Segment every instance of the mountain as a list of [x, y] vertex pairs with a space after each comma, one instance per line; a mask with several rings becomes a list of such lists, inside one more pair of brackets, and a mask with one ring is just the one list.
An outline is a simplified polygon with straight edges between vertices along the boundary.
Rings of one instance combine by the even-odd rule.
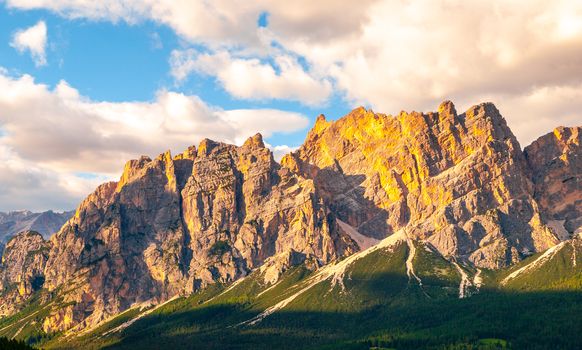
[[402, 113], [394, 117], [377, 114], [360, 107], [335, 123], [328, 123], [320, 116], [302, 148], [282, 159], [282, 164], [314, 180], [321, 189], [337, 217], [363, 234], [380, 238], [405, 227], [409, 236], [430, 242], [442, 255], [465, 259], [480, 267], [493, 269], [507, 266], [534, 252], [547, 249], [558, 242], [554, 232], [542, 221], [539, 205], [535, 202], [528, 164], [515, 137], [493, 104], [475, 106], [459, 116], [450, 101], [439, 105], [438, 113]]
[[28, 230], [33, 230], [42, 234], [45, 239], [48, 239], [54, 233], [58, 231], [69, 218], [73, 216], [74, 211], [57, 212], [49, 211], [35, 213], [27, 210], [4, 213], [0, 211], [0, 241], [4, 243], [11, 237], [20, 232]]
[[[563, 348], [575, 348], [582, 332], [577, 316], [582, 309], [582, 270], [579, 258], [582, 209], [581, 127], [559, 128], [522, 150], [502, 116], [492, 103], [479, 104], [460, 114], [448, 100], [433, 113], [404, 112], [392, 117], [359, 107], [335, 122], [320, 116], [301, 147], [277, 163], [258, 133], [239, 146], [206, 140], [173, 157], [169, 151], [153, 159], [145, 156], [128, 162], [119, 181], [101, 185], [79, 205], [73, 217], [49, 240], [32, 231], [21, 232], [7, 243], [0, 269], [0, 336], [20, 338], [47, 348], [158, 348], [171, 345], [183, 348], [281, 348], [314, 347], [347, 348], [396, 347], [472, 348], [535, 347], [530, 338], [540, 333], [547, 336], [536, 345], [558, 344]], [[516, 316], [507, 306], [519, 305], [530, 310]]]
[[558, 127], [554, 132], [541, 137], [529, 146], [525, 148], [524, 153], [532, 171], [534, 186], [534, 196], [548, 219], [548, 224], [552, 226], [561, 239], [571, 237], [573, 233], [579, 233], [582, 226], [582, 187], [580, 177], [582, 170], [582, 132], [581, 128], [570, 128]]
[[7, 241], [16, 234], [23, 231], [31, 230], [41, 233], [46, 240], [59, 230], [69, 218], [73, 216], [74, 211], [66, 211], [61, 213], [50, 211], [36, 213], [26, 210], [14, 211], [6, 213], [0, 211], [0, 256]]

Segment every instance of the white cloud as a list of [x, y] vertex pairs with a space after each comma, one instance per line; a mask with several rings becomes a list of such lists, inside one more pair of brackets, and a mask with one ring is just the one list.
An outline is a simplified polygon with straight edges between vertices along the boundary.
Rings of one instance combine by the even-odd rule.
[[273, 155], [276, 161], [280, 161], [283, 157], [285, 155], [294, 151], [298, 149], [300, 147], [293, 147], [286, 145], [282, 145], [274, 146], [266, 145], [273, 151]]
[[[441, 1], [419, 0], [401, 2], [384, 1], [371, 4], [350, 33], [340, 37], [323, 39], [317, 35], [296, 36], [278, 32], [276, 27], [271, 28], [272, 36], [287, 50], [304, 57], [314, 69], [333, 79], [335, 89], [343, 92], [350, 103], [368, 105], [379, 111], [395, 114], [402, 110], [433, 110], [444, 98], [459, 102], [459, 110], [485, 100], [496, 103], [523, 145], [560, 124], [580, 124], [582, 113], [578, 101], [567, 96], [582, 94], [582, 2], [570, 1], [469, 1], [453, 0]], [[555, 113], [550, 113], [549, 108], [557, 108]], [[531, 103], [534, 95], [537, 103]]]
[[253, 135], [260, 131], [264, 137], [269, 137], [275, 132], [287, 133], [305, 129], [309, 126], [309, 120], [299, 113], [270, 109], [255, 110], [251, 109], [237, 109], [217, 112], [220, 118], [237, 130], [237, 134], [234, 138], [234, 143], [240, 145], [247, 139], [249, 135]]
[[[242, 99], [290, 99], [314, 106], [326, 101], [332, 93], [340, 93], [350, 103], [367, 105], [385, 113], [397, 113], [401, 110], [432, 110], [444, 99], [454, 100], [460, 110], [485, 100], [495, 102], [523, 145], [559, 125], [581, 124], [582, 105], [582, 2], [567, 0], [527, 0], [505, 1], [478, 0], [348, 1], [323, 0], [273, 1], [196, 0], [188, 1], [153, 0], [101, 1], [67, 0], [6, 0], [6, 6], [23, 9], [47, 9], [67, 17], [135, 23], [151, 20], [172, 28], [185, 42], [184, 47], [171, 56], [172, 73], [179, 81], [192, 73], [213, 75], [229, 94]], [[41, 159], [43, 146], [53, 154], [66, 155], [51, 161], [68, 169], [73, 167], [66, 162], [84, 164], [90, 159], [127, 158], [119, 149], [132, 154], [141, 149], [150, 154], [167, 143], [170, 147], [199, 136], [220, 135], [234, 142], [244, 137], [231, 117], [237, 113], [223, 111], [206, 105], [196, 97], [161, 91], [156, 101], [147, 103], [100, 103], [86, 100], [64, 84], [52, 91], [36, 84], [18, 89], [19, 115], [28, 115], [29, 110], [49, 132], [43, 136], [37, 123], [19, 122], [19, 130], [34, 131], [38, 138], [30, 141], [31, 147], [13, 137], [10, 146], [29, 159]], [[72, 143], [80, 142], [79, 124], [87, 135], [82, 147], [71, 149], [62, 144], [52, 144], [45, 139], [53, 132]], [[77, 124], [63, 125], [63, 121], [42, 117], [47, 109], [56, 116], [64, 108], [68, 115], [79, 116]], [[21, 106], [34, 93], [48, 96], [44, 104], [30, 103], [30, 110]], [[269, 14], [267, 28], [258, 28], [257, 18], [265, 12]], [[110, 162], [99, 167], [106, 172], [114, 168]], [[203, 48], [197, 51], [188, 50], [188, 43]], [[100, 149], [103, 157], [92, 158], [96, 149]], [[4, 96], [17, 93], [3, 89]], [[4, 105], [11, 106], [11, 99], [7, 99]], [[147, 136], [138, 137], [134, 131]]]
[[[172, 60], [172, 73], [181, 80], [192, 72], [211, 74], [233, 96], [246, 99], [290, 99], [313, 105], [321, 104], [332, 93], [331, 89], [345, 96], [349, 103], [368, 105], [379, 111], [395, 113], [402, 109], [429, 110], [445, 99], [478, 103], [483, 96], [492, 96], [506, 105], [502, 110], [512, 111], [520, 108], [511, 104], [525, 101], [535, 91], [542, 93], [558, 89], [578, 89], [582, 82], [582, 2], [569, 0], [467, 1], [459, 0], [363, 1], [245, 1], [243, 5], [235, 0], [203, 1], [160, 1], [142, 0], [89, 2], [80, 0], [7, 0], [7, 6], [24, 9], [45, 8], [72, 18], [82, 17], [97, 20], [137, 22], [151, 20], [168, 26], [189, 42], [202, 45], [209, 54], [201, 54], [196, 51], [175, 51]], [[257, 18], [264, 12], [269, 14], [267, 28], [258, 28]], [[578, 106], [566, 101], [562, 108], [574, 112]], [[562, 121], [548, 122], [543, 126], [549, 130]], [[303, 57], [308, 66], [299, 65], [293, 57]]]
[[16, 31], [12, 38], [10, 45], [21, 53], [29, 51], [36, 66], [43, 66], [47, 64], [46, 57], [47, 33], [47, 28], [44, 21], [40, 21], [33, 26], [26, 29]]
[[183, 0], [127, 0], [123, 1], [113, 0], [88, 1], [83, 0], [6, 0], [7, 7], [23, 9], [47, 9], [72, 19], [85, 18], [92, 20], [125, 21], [132, 24], [147, 20], [152, 20], [170, 27], [178, 34], [191, 41], [204, 42], [210, 45], [217, 43], [222, 43], [234, 45], [242, 42], [247, 45], [255, 43], [259, 40], [256, 31], [248, 31], [249, 26], [256, 25], [258, 6], [254, 3], [243, 4], [234, 0], [197, 1]]
[[[22, 207], [19, 203], [29, 203], [28, 208], [33, 208], [37, 202], [45, 208], [68, 209], [105, 179], [113, 179], [118, 177], [125, 161], [143, 154], [154, 156], [168, 149], [178, 153], [206, 137], [216, 140], [240, 144], [248, 137], [259, 131], [267, 138], [277, 132], [292, 132], [305, 128], [308, 123], [307, 118], [297, 113], [266, 109], [248, 110], [225, 110], [208, 105], [197, 97], [169, 91], [159, 91], [155, 100], [151, 102], [97, 102], [81, 96], [77, 90], [62, 81], [53, 89], [38, 83], [29, 75], [13, 77], [0, 73], [0, 169], [2, 184], [0, 191], [0, 210]], [[79, 177], [77, 173], [90, 173], [97, 177]], [[16, 203], [14, 197], [19, 191], [25, 194]], [[50, 199], [55, 193], [63, 193], [57, 198]], [[68, 207], [63, 207], [64, 202], [68, 203]]]
[[216, 76], [220, 83], [228, 93], [235, 97], [243, 99], [280, 99], [295, 100], [310, 105], [322, 104], [328, 99], [332, 91], [332, 87], [329, 80], [322, 78], [315, 78], [310, 72], [306, 72], [296, 58], [283, 54], [278, 54], [272, 57], [274, 64], [265, 63], [257, 58], [236, 58], [226, 51], [220, 51], [216, 53], [202, 53], [191, 49], [186, 51], [177, 50], [173, 51], [170, 59], [172, 74], [177, 80], [183, 80], [194, 71], [199, 74]]
[[[518, 2], [411, 1], [407, 2], [382, 2], [370, 7], [368, 20], [362, 23], [362, 34], [340, 41], [298, 40], [292, 37], [279, 37], [283, 44], [327, 71], [337, 82], [337, 88], [345, 91], [349, 99], [357, 103], [366, 103], [386, 112], [396, 112], [402, 109], [430, 109], [444, 98], [460, 99], [490, 93], [520, 94], [529, 92], [533, 86], [577, 83], [581, 80], [582, 63], [579, 59], [582, 49], [582, 32], [575, 38], [565, 39], [558, 34], [561, 18], [559, 13], [550, 14], [554, 3], [534, 1], [526, 4]], [[581, 5], [563, 2], [563, 7], [573, 7], [569, 12], [582, 20]]]
[[37, 211], [52, 209], [69, 210], [75, 207], [80, 201], [84, 197], [100, 184], [110, 179], [110, 176], [99, 175], [92, 178], [80, 178], [66, 172], [61, 173], [53, 169], [22, 158], [9, 148], [0, 143], [0, 211], [6, 211], [22, 209]]

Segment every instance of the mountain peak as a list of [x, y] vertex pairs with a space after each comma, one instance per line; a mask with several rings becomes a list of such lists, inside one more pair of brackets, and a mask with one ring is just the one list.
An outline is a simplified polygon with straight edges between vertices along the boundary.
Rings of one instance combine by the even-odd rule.
[[199, 144], [197, 154], [198, 157], [201, 157], [208, 156], [211, 152], [213, 148], [219, 145], [219, 143], [210, 139], [206, 138], [204, 138]]
[[243, 147], [244, 147], [252, 149], [259, 148], [265, 148], [265, 143], [264, 145], [262, 134], [258, 133], [253, 136], [250, 137], [244, 142]]
[[152, 161], [150, 157], [143, 155], [138, 159], [134, 159], [130, 160], [125, 164], [124, 169], [117, 186], [118, 190], [122, 188], [125, 184], [129, 183], [134, 176], [149, 163]]
[[439, 115], [444, 116], [448, 116], [455, 117], [457, 116], [457, 112], [454, 105], [450, 100], [445, 100], [447, 101], [444, 101], [439, 105], [438, 110]]
[[316, 121], [313, 127], [310, 132], [310, 134], [318, 135], [328, 127], [332, 124], [326, 120], [326, 118], [324, 114], [320, 114], [316, 119]]
[[582, 195], [582, 127], [558, 127], [551, 132], [539, 138], [524, 149], [524, 153], [532, 172], [536, 199], [548, 217], [554, 220], [553, 224], [557, 232], [561, 233], [561, 238], [567, 238], [573, 236], [578, 232], [582, 232], [582, 203], [580, 199]]
[[196, 146], [192, 145], [193, 146], [189, 146], [185, 151], [181, 153], [176, 155], [174, 158], [176, 160], [193, 160], [196, 158], [197, 152]]

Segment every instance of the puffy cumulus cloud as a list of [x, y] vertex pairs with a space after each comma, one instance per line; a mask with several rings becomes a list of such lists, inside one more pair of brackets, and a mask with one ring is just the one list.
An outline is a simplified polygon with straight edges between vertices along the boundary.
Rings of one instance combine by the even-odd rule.
[[47, 64], [46, 58], [47, 30], [46, 24], [44, 21], [40, 21], [36, 24], [29, 28], [16, 31], [13, 36], [10, 45], [21, 53], [29, 51], [36, 66], [42, 66]]
[[5, 0], [8, 7], [28, 10], [37, 9], [46, 9], [72, 19], [85, 18], [92, 20], [105, 20], [114, 22], [123, 21], [132, 24], [147, 20], [152, 20], [170, 27], [178, 34], [191, 41], [200, 41], [208, 44], [225, 43], [232, 45], [237, 45], [242, 42], [246, 45], [252, 45], [258, 41], [258, 34], [254, 31], [249, 31], [248, 28], [256, 24], [257, 18], [257, 4], [230, 0], [217, 0], [213, 1], [197, 0], [106, 0], [95, 1], [77, 0]]
[[306, 0], [285, 1], [281, 0], [272, 1], [266, 0], [257, 2], [261, 9], [269, 14], [268, 28], [282, 38], [291, 38], [295, 41], [310, 43], [328, 43], [353, 38], [357, 38], [362, 35], [364, 28], [370, 17], [370, 12], [373, 5], [382, 0], [364, 0], [354, 1], [344, 0], [340, 1], [334, 0], [322, 0], [318, 1]]
[[[269, 31], [259, 28], [257, 22], [262, 13], [268, 13], [269, 23], [280, 33], [287, 36], [336, 40], [338, 36], [348, 36], [358, 29], [366, 14], [366, 5], [375, 1], [363, 0], [356, 6], [348, 1], [325, 0], [316, 2], [305, 0], [291, 2], [285, 1], [248, 1], [220, 0], [216, 1], [132, 0], [121, 1], [113, 0], [94, 1], [72, 0], [6, 0], [7, 7], [22, 9], [47, 9], [69, 18], [86, 18], [91, 20], [124, 21], [131, 23], [152, 20], [169, 26], [180, 36], [193, 43], [200, 43], [217, 50], [226, 48], [269, 57], [272, 36]], [[192, 51], [185, 52], [175, 51], [172, 57], [172, 71], [177, 78], [182, 79], [191, 72], [203, 70], [208, 74], [213, 74], [228, 92], [240, 99], [282, 99], [297, 100], [308, 105], [323, 104], [331, 93], [332, 87], [329, 80], [304, 69], [293, 56], [278, 53], [272, 58], [273, 64], [265, 62], [257, 58], [232, 58], [228, 52], [220, 51], [210, 55], [191, 57]], [[207, 60], [218, 59], [209, 66]]]
[[[133, 22], [151, 20], [167, 25], [188, 42], [203, 46], [206, 53], [185, 50], [173, 52], [172, 73], [181, 80], [192, 72], [214, 75], [229, 93], [240, 98], [278, 98], [298, 100], [313, 105], [323, 102], [330, 93], [329, 85], [350, 103], [367, 105], [388, 113], [396, 113], [402, 109], [429, 110], [445, 99], [460, 101], [464, 107], [490, 97], [500, 108], [524, 144], [539, 131], [521, 120], [530, 120], [540, 111], [555, 107], [560, 111], [535, 123], [548, 132], [556, 125], [571, 123], [570, 115], [578, 112], [580, 106], [566, 96], [579, 94], [582, 78], [582, 2], [567, 0], [465, 1], [461, 0], [363, 1], [272, 1], [260, 0], [240, 2], [232, 0], [206, 1], [162, 1], [142, 0], [89, 2], [80, 0], [7, 0], [7, 6], [24, 9], [45, 8], [70, 17]], [[266, 27], [259, 26], [257, 20], [263, 14], [268, 14]], [[301, 66], [293, 57], [302, 57]], [[534, 95], [538, 102], [530, 103]]]
[[293, 147], [286, 145], [279, 145], [273, 147], [269, 145], [267, 146], [273, 150], [273, 154], [276, 161], [280, 161], [283, 157], [285, 155], [298, 149], [300, 147]]
[[582, 21], [582, 5], [573, 2], [551, 3], [541, 1], [515, 2], [412, 1], [408, 2], [383, 2], [371, 6], [369, 20], [363, 24], [362, 34], [353, 39], [334, 42], [316, 43], [283, 37], [286, 44], [318, 65], [328, 67], [329, 74], [336, 79], [338, 88], [344, 90], [351, 100], [370, 104], [379, 109], [395, 112], [402, 108], [430, 109], [443, 98], [462, 99], [493, 93], [507, 95], [528, 94], [533, 87], [578, 84], [582, 78], [582, 61], [578, 59], [582, 53], [582, 30], [575, 35], [576, 28], [564, 31], [562, 20], [564, 16], [574, 16]]
[[[143, 154], [156, 155], [167, 149], [178, 152], [206, 137], [217, 140], [241, 144], [248, 136], [260, 131], [267, 138], [277, 132], [292, 132], [307, 127], [308, 119], [301, 114], [268, 109], [246, 110], [225, 110], [208, 105], [197, 97], [169, 91], [159, 91], [155, 100], [151, 102], [97, 102], [81, 96], [77, 90], [62, 81], [53, 89], [38, 83], [29, 75], [14, 77], [0, 71], [0, 174], [0, 203], [12, 210], [20, 206], [32, 209], [37, 201], [42, 208], [67, 209], [74, 205], [97, 185], [107, 179], [114, 179], [118, 177], [125, 161]], [[9, 198], [21, 192], [24, 194], [18, 200]], [[49, 199], [60, 192], [59, 199]]]
[[108, 175], [96, 175], [89, 178], [81, 178], [72, 174], [59, 172], [45, 166], [40, 165], [35, 162], [26, 160], [16, 154], [9, 148], [0, 144], [0, 211], [8, 211], [22, 209], [37, 211], [52, 209], [69, 210], [75, 207], [81, 199], [93, 190], [101, 183], [110, 179]]
[[46, 9], [70, 18], [86, 18], [91, 20], [124, 21], [128, 23], [136, 23], [146, 20], [151, 20], [167, 25], [182, 37], [193, 42], [201, 42], [213, 46], [223, 46], [258, 45], [261, 41], [261, 32], [257, 26], [258, 17], [264, 13], [269, 13], [270, 22], [280, 32], [286, 35], [324, 39], [335, 39], [339, 36], [349, 35], [360, 26], [367, 14], [368, 5], [379, 0], [362, 0], [356, 3], [352, 1], [320, 0], [316, 2], [309, 0], [286, 1], [282, 0], [257, 0], [253, 1], [219, 0], [210, 1], [202, 0], [105, 0], [97, 1], [75, 0], [5, 0], [8, 7], [27, 10], [38, 9]]
[[296, 58], [283, 54], [279, 54], [273, 57], [274, 65], [262, 62], [257, 58], [234, 58], [226, 50], [215, 53], [202, 53], [191, 49], [186, 51], [174, 50], [170, 59], [172, 74], [177, 80], [182, 80], [193, 72], [204, 75], [210, 75], [215, 76], [219, 82], [230, 95], [242, 99], [278, 99], [295, 100], [310, 105], [322, 104], [327, 100], [333, 90], [330, 81], [322, 78], [318, 79], [308, 72], [306, 72]]
[[250, 135], [254, 135], [257, 131], [267, 138], [271, 136], [275, 132], [291, 132], [304, 129], [309, 126], [309, 120], [301, 114], [297, 113], [271, 109], [263, 109], [259, 110], [249, 109], [238, 109], [234, 110], [227, 110], [217, 112], [221, 119], [231, 126], [235, 128], [236, 134], [233, 139], [235, 144], [241, 145]]
[[271, 34], [288, 50], [306, 58], [319, 72], [323, 71], [334, 80], [336, 89], [344, 92], [347, 99], [353, 103], [364, 104], [388, 113], [398, 113], [400, 109], [433, 110], [444, 98], [456, 101], [460, 110], [485, 100], [495, 102], [524, 146], [535, 138], [559, 125], [580, 124], [582, 111], [579, 101], [572, 97], [582, 94], [582, 3], [569, 1], [473, 1], [469, 2], [456, 0], [440, 1], [418, 0], [402, 2], [387, 1], [372, 3], [367, 9], [367, 14], [351, 33], [340, 40], [323, 40], [317, 36], [295, 36], [280, 34], [273, 26]]

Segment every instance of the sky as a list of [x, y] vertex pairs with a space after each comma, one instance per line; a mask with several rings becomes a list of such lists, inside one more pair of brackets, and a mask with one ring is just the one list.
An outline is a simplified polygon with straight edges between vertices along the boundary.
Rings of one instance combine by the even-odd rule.
[[322, 113], [334, 121], [359, 105], [394, 116], [402, 110], [434, 111], [442, 100], [452, 100], [460, 112], [479, 102], [494, 102], [523, 146], [556, 127], [582, 125], [582, 1], [513, 0], [505, 1], [453, 0], [295, 0], [212, 0], [98, 0], [0, 0], [0, 210], [71, 210], [100, 183], [118, 179], [126, 161], [144, 154], [153, 157], [169, 149], [176, 154], [206, 138], [237, 144], [259, 131], [277, 158], [299, 146], [317, 116]]

